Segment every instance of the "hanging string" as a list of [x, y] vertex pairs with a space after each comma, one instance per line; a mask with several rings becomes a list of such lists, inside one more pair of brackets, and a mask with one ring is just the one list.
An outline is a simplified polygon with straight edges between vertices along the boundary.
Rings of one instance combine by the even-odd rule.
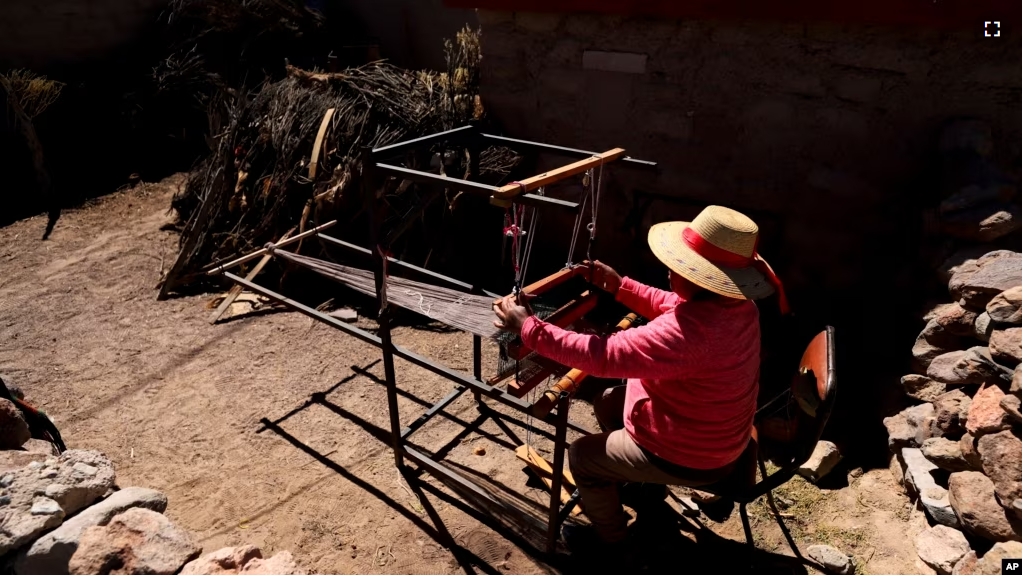
[[576, 216], [571, 240], [565, 266], [566, 268], [572, 266], [577, 242], [582, 226], [583, 219], [586, 209], [587, 203], [593, 193], [593, 168], [587, 170], [584, 180], [584, 187], [585, 191], [579, 211]]
[[587, 227], [590, 234], [587, 246], [586, 255], [587, 260], [592, 262], [591, 250], [596, 237], [598, 211], [602, 189], [602, 180], [603, 160], [601, 160], [598, 169], [593, 200], [591, 204], [591, 221]]

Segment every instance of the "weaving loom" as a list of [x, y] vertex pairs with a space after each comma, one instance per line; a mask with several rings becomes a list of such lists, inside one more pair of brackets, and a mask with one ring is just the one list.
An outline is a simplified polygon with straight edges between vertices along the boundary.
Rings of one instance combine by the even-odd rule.
[[[591, 267], [575, 263], [578, 239], [584, 227], [589, 234], [584, 257], [592, 262], [590, 251], [595, 238], [604, 164], [615, 160], [648, 170], [656, 164], [625, 157], [622, 149], [596, 153], [482, 134], [474, 125], [365, 152], [362, 159], [363, 192], [368, 206], [373, 250], [366, 249], [322, 233], [336, 222], [330, 222], [290, 237], [241, 258], [209, 269], [208, 274], [222, 274], [238, 285], [268, 297], [371, 345], [381, 348], [395, 462], [403, 470], [406, 459], [430, 473], [478, 507], [503, 516], [513, 515], [522, 525], [531, 525], [535, 519], [514, 509], [463, 476], [406, 442], [409, 437], [467, 390], [471, 390], [482, 411], [488, 398], [526, 414], [530, 431], [535, 421], [554, 427], [553, 463], [548, 463], [529, 446], [529, 440], [516, 451], [550, 488], [550, 503], [547, 510], [546, 549], [552, 553], [559, 525], [571, 513], [577, 513], [578, 494], [571, 495], [562, 487], [575, 484], [564, 470], [570, 398], [587, 375], [537, 356], [517, 339], [495, 328], [493, 307], [498, 294], [476, 290], [471, 285], [387, 256], [386, 247], [381, 245], [379, 191], [385, 175], [490, 197], [490, 203], [506, 210], [502, 235], [510, 242], [514, 280], [509, 292], [511, 296], [533, 295], [529, 303], [537, 316], [561, 327], [600, 331], [602, 327], [586, 318], [598, 310], [598, 295], [587, 281]], [[374, 335], [226, 271], [230, 268], [265, 255], [308, 269], [377, 299], [380, 304], [379, 331]], [[392, 304], [473, 334], [473, 373], [471, 377], [391, 343], [389, 308]], [[523, 146], [558, 155], [582, 157], [576, 162], [498, 188], [471, 181], [478, 175], [478, 157], [484, 145]], [[524, 287], [541, 207], [572, 211], [576, 216], [565, 268]], [[454, 382], [456, 387], [405, 428], [400, 427], [394, 360], [395, 356]], [[469, 150], [470, 178], [465, 180], [409, 169], [384, 162], [420, 147], [442, 142], [455, 142]], [[370, 271], [315, 258], [282, 249], [310, 236], [373, 258], [374, 266]], [[579, 203], [547, 197], [543, 187], [582, 174], [584, 196]], [[481, 338], [495, 339], [501, 346], [497, 374], [485, 380], [482, 375]], [[627, 329], [639, 321], [634, 314], [611, 321], [611, 329]], [[415, 280], [393, 273], [397, 269], [408, 270], [437, 283]], [[497, 388], [507, 380], [507, 391]], [[532, 390], [534, 398], [522, 400]]]

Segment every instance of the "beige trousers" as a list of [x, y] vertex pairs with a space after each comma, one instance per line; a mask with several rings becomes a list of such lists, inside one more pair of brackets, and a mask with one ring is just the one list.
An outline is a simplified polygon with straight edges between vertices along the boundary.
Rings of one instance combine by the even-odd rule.
[[732, 471], [732, 465], [712, 470], [688, 469], [660, 459], [639, 446], [623, 428], [625, 386], [615, 386], [607, 390], [594, 403], [595, 416], [605, 432], [584, 437], [572, 443], [569, 449], [569, 465], [580, 492], [584, 511], [602, 540], [609, 543], [623, 541], [626, 536], [627, 517], [622, 507], [619, 491], [622, 483], [631, 482], [693, 486], [710, 484], [727, 476]]

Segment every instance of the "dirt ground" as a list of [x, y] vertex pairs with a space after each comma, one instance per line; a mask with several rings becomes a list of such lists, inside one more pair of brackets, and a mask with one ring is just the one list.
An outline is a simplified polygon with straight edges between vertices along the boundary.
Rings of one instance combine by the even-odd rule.
[[[295, 312], [247, 315], [216, 325], [208, 324], [210, 294], [157, 302], [157, 281], [176, 255], [177, 235], [159, 230], [180, 177], [117, 192], [79, 209], [66, 211], [49, 241], [39, 241], [46, 221], [38, 216], [0, 229], [0, 367], [57, 421], [69, 447], [99, 449], [115, 462], [120, 486], [140, 485], [163, 490], [169, 498], [168, 516], [198, 536], [205, 550], [251, 542], [268, 554], [289, 549], [303, 568], [319, 573], [527, 573], [600, 571], [564, 554], [544, 560], [531, 545], [538, 537], [496, 527], [428, 475], [404, 477], [396, 468], [388, 442], [388, 419], [378, 351]], [[888, 470], [841, 471], [830, 489], [821, 490], [797, 479], [776, 492], [799, 547], [828, 542], [854, 556], [858, 573], [927, 573], [913, 551], [912, 540], [923, 519], [897, 487]], [[527, 437], [549, 455], [549, 441], [523, 419], [501, 424], [479, 411], [467, 393], [413, 437], [416, 447], [444, 454], [446, 460], [496, 491], [541, 502], [544, 496], [511, 451]], [[685, 520], [672, 509], [648, 524], [641, 513], [634, 526], [643, 543], [637, 571], [733, 573], [750, 571], [742, 559], [742, 532], [736, 512], [722, 522]], [[462, 333], [404, 326], [395, 330], [396, 343], [471, 373], [471, 337]], [[757, 543], [763, 551], [756, 558], [758, 571], [800, 573], [808, 570], [790, 559], [792, 554], [766, 504], [750, 506]], [[399, 360], [396, 375], [405, 393], [399, 403], [405, 424], [452, 388], [447, 381]], [[582, 399], [574, 403], [573, 422], [593, 428], [590, 407]]]

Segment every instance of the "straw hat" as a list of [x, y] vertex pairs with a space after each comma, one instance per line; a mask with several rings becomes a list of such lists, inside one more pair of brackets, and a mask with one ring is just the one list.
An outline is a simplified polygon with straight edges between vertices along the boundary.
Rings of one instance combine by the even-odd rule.
[[698, 286], [724, 296], [740, 299], [758, 299], [770, 296], [776, 290], [768, 275], [774, 276], [766, 264], [757, 254], [758, 227], [750, 218], [734, 210], [719, 206], [708, 206], [691, 222], [664, 222], [652, 226], [648, 234], [648, 243], [655, 256], [670, 269]]

